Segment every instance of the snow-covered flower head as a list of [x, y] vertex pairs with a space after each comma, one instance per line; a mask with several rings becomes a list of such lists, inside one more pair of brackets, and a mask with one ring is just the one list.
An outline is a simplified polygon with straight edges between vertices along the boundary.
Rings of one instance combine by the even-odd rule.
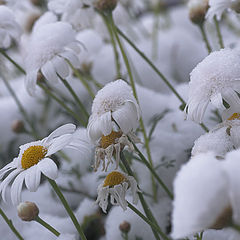
[[36, 88], [37, 74], [40, 69], [46, 79], [54, 83], [58, 80], [58, 75], [65, 79], [70, 73], [70, 68], [66, 60], [67, 60], [75, 67], [79, 67], [79, 60], [76, 54], [80, 51], [79, 44], [75, 39], [75, 33], [70, 24], [62, 22], [54, 22], [56, 23], [51, 23], [41, 26], [34, 31], [31, 37], [29, 45], [27, 49], [25, 60], [26, 68], [26, 85], [28, 91], [32, 96]]
[[8, 164], [0, 170], [0, 179], [3, 179], [6, 174], [9, 173], [7, 177], [0, 183], [0, 192], [4, 201], [6, 201], [6, 190], [10, 182], [15, 178], [12, 184], [11, 189], [11, 199], [14, 205], [20, 203], [21, 197], [21, 191], [24, 180], [25, 180], [25, 184], [29, 191], [36, 191], [40, 183], [41, 173], [47, 177], [51, 179], [56, 179], [58, 174], [58, 170], [56, 165], [50, 156], [68, 145], [72, 146], [72, 142], [74, 139], [74, 135], [76, 127], [72, 124], [67, 124], [58, 128], [54, 131], [47, 137], [41, 140], [36, 141], [22, 145], [20, 147], [20, 151], [18, 157], [14, 158], [13, 161]]
[[[130, 87], [127, 83], [122, 80], [117, 80], [108, 84], [98, 92], [93, 102], [92, 109], [92, 114], [89, 119], [88, 128], [87, 126], [88, 135], [92, 142], [98, 145], [96, 149], [96, 160], [94, 168], [97, 169], [101, 161], [103, 161], [103, 169], [107, 170], [109, 163], [112, 162], [112, 155], [114, 151], [116, 152], [117, 168], [118, 166], [120, 150], [126, 145], [133, 150], [132, 144], [129, 141], [127, 135], [135, 142], [139, 142], [135, 135], [131, 132], [136, 130], [140, 116], [140, 112], [139, 107], [136, 100], [133, 95]], [[105, 168], [105, 163], [104, 161], [106, 155], [108, 159], [107, 165]]]
[[204, 21], [206, 12], [207, 12], [208, 6], [208, 1], [210, 0], [189, 0], [188, 3], [189, 17], [191, 21], [195, 23], [200, 24]]
[[191, 159], [179, 172], [174, 182], [174, 195], [172, 223], [173, 225], [172, 237], [179, 239], [210, 228], [219, 229], [226, 227], [233, 222], [235, 224], [240, 225], [240, 213], [239, 209], [240, 199], [239, 191], [240, 183], [240, 177], [239, 173], [240, 163], [239, 161], [240, 151], [236, 150], [231, 152], [226, 155], [226, 160], [219, 160], [214, 157], [214, 153], [208, 152], [210, 153], [200, 154]]
[[137, 205], [138, 199], [138, 194], [137, 196], [138, 189], [136, 180], [131, 176], [127, 176], [129, 175], [116, 171], [113, 171], [107, 175], [103, 183], [98, 186], [98, 196], [96, 201], [105, 213], [108, 205], [108, 198], [110, 194], [110, 200], [111, 204], [120, 206], [125, 210], [126, 210], [128, 205], [126, 200], [125, 198], [128, 188], [130, 188], [132, 193], [133, 199], [133, 203]]
[[0, 48], [7, 48], [10, 46], [12, 38], [13, 39], [17, 39], [20, 37], [21, 31], [20, 27], [16, 21], [13, 13], [8, 7], [4, 6], [0, 6]]
[[49, 10], [61, 15], [61, 21], [67, 22], [69, 23], [78, 31], [84, 28], [89, 27], [92, 25], [92, 21], [95, 15], [94, 16], [95, 13], [93, 7], [93, 1], [91, 0], [49, 0], [48, 5]]
[[190, 74], [189, 92], [189, 96], [187, 104], [185, 110], [188, 113], [187, 118], [197, 122], [202, 122], [203, 117], [206, 109], [209, 103], [209, 101], [220, 110], [225, 110], [226, 108], [223, 103], [224, 99], [230, 106], [236, 105], [240, 106], [240, 99], [238, 96], [237, 92], [240, 92], [240, 55], [237, 50], [225, 49], [221, 49], [223, 50], [213, 52], [197, 65]]
[[206, 15], [206, 18], [211, 19], [216, 15], [217, 19], [220, 20], [222, 15], [225, 10], [231, 11], [232, 10], [236, 11], [238, 14], [240, 11], [240, 1], [238, 0], [209, 0], [209, 9]]

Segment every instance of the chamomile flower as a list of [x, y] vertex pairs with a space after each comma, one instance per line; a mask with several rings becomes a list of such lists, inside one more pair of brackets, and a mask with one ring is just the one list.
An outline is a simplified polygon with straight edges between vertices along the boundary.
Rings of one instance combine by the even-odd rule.
[[238, 0], [209, 0], [209, 9], [206, 15], [206, 18], [211, 19], [216, 15], [217, 19], [220, 20], [222, 15], [225, 10], [231, 11], [232, 10], [236, 11], [238, 14], [240, 11], [240, 1]]
[[116, 205], [121, 206], [125, 211], [127, 208], [127, 202], [125, 198], [128, 187], [131, 190], [133, 198], [133, 204], [137, 204], [138, 200], [138, 194], [137, 196], [138, 189], [136, 180], [133, 177], [117, 171], [113, 171], [107, 175], [103, 183], [99, 185], [97, 190], [98, 194], [97, 200], [96, 201], [105, 213], [108, 205], [108, 198], [110, 194], [110, 201], [112, 205]]
[[79, 67], [79, 60], [76, 54], [80, 51], [79, 44], [75, 39], [75, 33], [70, 24], [62, 22], [54, 22], [56, 23], [51, 23], [41, 26], [34, 31], [31, 37], [29, 45], [26, 50], [25, 62], [26, 68], [26, 86], [28, 91], [30, 95], [33, 95], [35, 91], [38, 71], [40, 70], [46, 79], [51, 82], [56, 83], [58, 80], [58, 75], [65, 79], [70, 73], [70, 67], [67, 62], [68, 61], [75, 67]]
[[[25, 184], [30, 192], [36, 191], [40, 183], [41, 173], [47, 177], [51, 179], [56, 179], [58, 174], [58, 170], [56, 165], [53, 160], [51, 160], [50, 156], [58, 151], [71, 144], [76, 127], [72, 124], [67, 124], [58, 128], [54, 131], [47, 137], [41, 140], [36, 141], [22, 145], [20, 147], [20, 151], [18, 157], [14, 158], [13, 161], [8, 164], [0, 170], [0, 179], [4, 179], [0, 184], [0, 192], [4, 201], [6, 202], [6, 191], [8, 186], [12, 180], [14, 180], [11, 187], [11, 199], [14, 205], [17, 205], [21, 200], [21, 191], [24, 180], [25, 180]], [[8, 173], [7, 177], [4, 176]]]
[[20, 27], [16, 21], [13, 13], [8, 7], [4, 6], [0, 6], [0, 48], [6, 48], [10, 47], [12, 38], [13, 39], [17, 39], [20, 37], [21, 31]]
[[[118, 80], [108, 84], [98, 92], [93, 102], [92, 109], [92, 114], [89, 119], [88, 128], [87, 126], [88, 135], [92, 142], [97, 145], [96, 152], [96, 157], [94, 169], [97, 170], [102, 160], [103, 162], [103, 169], [107, 170], [108, 165], [112, 162], [112, 155], [114, 151], [116, 152], [117, 168], [118, 166], [120, 150], [126, 145], [133, 150], [133, 146], [128, 139], [127, 135], [135, 142], [139, 142], [138, 138], [131, 132], [136, 130], [140, 116], [140, 111], [137, 102], [132, 93], [130, 86], [122, 80]], [[109, 161], [105, 167], [105, 155]]]
[[213, 52], [197, 65], [190, 74], [189, 92], [189, 96], [187, 104], [185, 110], [187, 113], [187, 118], [197, 122], [202, 122], [203, 117], [206, 109], [210, 101], [216, 107], [220, 110], [225, 110], [226, 108], [223, 103], [223, 99], [231, 106], [240, 104], [240, 99], [237, 92], [240, 92], [240, 55], [237, 50], [225, 49], [221, 49], [223, 50]]

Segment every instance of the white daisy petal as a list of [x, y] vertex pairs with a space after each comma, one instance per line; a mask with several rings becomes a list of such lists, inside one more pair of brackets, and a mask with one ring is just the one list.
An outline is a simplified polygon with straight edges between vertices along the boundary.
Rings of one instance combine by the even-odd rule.
[[53, 160], [52, 160], [49, 158], [44, 158], [44, 159], [40, 161], [37, 165], [38, 169], [46, 176], [51, 179], [54, 180], [56, 179], [58, 174], [58, 170], [56, 165]]
[[112, 127], [111, 114], [110, 112], [107, 112], [103, 114], [99, 117], [98, 121], [100, 122], [101, 131], [104, 136], [105, 134], [105, 136], [110, 134], [112, 130]]
[[79, 68], [80, 64], [80, 62], [76, 55], [72, 52], [70, 51], [66, 51], [59, 54], [59, 55], [66, 59], [72, 64], [74, 68]]
[[24, 171], [22, 172], [17, 176], [12, 185], [11, 190], [11, 198], [13, 205], [18, 205], [21, 201], [21, 194], [23, 182], [25, 178], [25, 173]]
[[62, 58], [58, 56], [55, 56], [52, 61], [53, 64], [56, 72], [64, 79], [69, 75], [69, 67], [66, 61]]
[[37, 189], [40, 183], [41, 173], [38, 168], [37, 165], [35, 165], [26, 170], [25, 177], [25, 182], [26, 186], [30, 192], [35, 192]]
[[32, 96], [34, 95], [36, 88], [37, 76], [37, 72], [39, 71], [35, 70], [32, 70], [34, 71], [27, 72], [26, 78], [25, 79], [25, 83], [28, 93]]
[[56, 73], [54, 69], [53, 63], [50, 61], [46, 62], [41, 68], [41, 71], [44, 76], [47, 80], [51, 82], [56, 82], [54, 83], [58, 82], [58, 78]]

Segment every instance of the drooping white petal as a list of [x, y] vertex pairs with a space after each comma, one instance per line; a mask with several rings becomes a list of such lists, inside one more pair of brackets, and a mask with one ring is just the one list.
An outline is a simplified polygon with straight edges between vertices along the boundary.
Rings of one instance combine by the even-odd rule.
[[53, 160], [52, 160], [49, 158], [44, 158], [44, 159], [40, 161], [37, 165], [38, 169], [46, 176], [51, 179], [54, 180], [56, 179], [58, 174], [58, 170], [56, 165]]
[[35, 165], [31, 167], [24, 171], [26, 172], [25, 175], [25, 182], [26, 186], [30, 192], [35, 192], [37, 189], [40, 183], [41, 173], [38, 168], [37, 165]]
[[20, 173], [16, 178], [13, 183], [11, 187], [11, 198], [12, 202], [14, 205], [18, 205], [21, 201], [21, 194], [23, 182], [25, 178], [25, 173], [24, 171]]
[[48, 81], [52, 82], [56, 82], [54, 83], [58, 82], [58, 78], [55, 70], [54, 67], [53, 63], [51, 61], [47, 61], [41, 68], [41, 71], [42, 73]]
[[25, 83], [28, 93], [32, 96], [33, 96], [36, 90], [37, 74], [38, 70], [32, 70], [34, 71], [27, 72], [26, 78], [25, 79]]
[[70, 134], [72, 133], [76, 130], [76, 126], [74, 124], [68, 123], [70, 124], [66, 124], [62, 126], [61, 126], [55, 130], [47, 137], [43, 140], [43, 143], [46, 144], [50, 143], [53, 139], [53, 138], [58, 137], [65, 134]]
[[100, 126], [101, 131], [104, 136], [106, 136], [110, 134], [112, 130], [113, 127], [111, 119], [111, 113], [109, 112], [105, 112], [107, 113], [102, 114], [98, 119]]
[[58, 56], [55, 56], [52, 61], [53, 64], [56, 72], [64, 79], [69, 75], [69, 67], [66, 61], [62, 58]]
[[70, 51], [66, 51], [59, 54], [59, 55], [66, 59], [72, 64], [74, 68], [78, 68], [80, 66], [80, 62], [76, 55], [72, 52]]
[[87, 127], [87, 131], [89, 139], [93, 142], [95, 142], [100, 138], [101, 138], [102, 135], [100, 123], [97, 116], [91, 115], [89, 119], [89, 122]]

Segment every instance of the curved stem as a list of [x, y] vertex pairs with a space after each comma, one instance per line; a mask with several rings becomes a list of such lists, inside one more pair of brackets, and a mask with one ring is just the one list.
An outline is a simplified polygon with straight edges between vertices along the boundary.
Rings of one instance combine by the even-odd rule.
[[214, 17], [214, 21], [216, 28], [218, 38], [219, 42], [220, 48], [224, 48], [223, 38], [220, 30], [219, 22], [216, 17], [215, 15]]
[[67, 202], [61, 191], [57, 185], [55, 181], [48, 178], [47, 178], [50, 184], [58, 196], [67, 212], [71, 219], [79, 234], [81, 238], [81, 240], [87, 240], [82, 229], [70, 207]]
[[[125, 63], [126, 67], [128, 71], [130, 82], [133, 92], [134, 97], [136, 98], [137, 102], [139, 102], [135, 85], [131, 69], [128, 59], [122, 44], [119, 38], [117, 30], [113, 19], [112, 14], [110, 14], [109, 17], [112, 27], [114, 33], [118, 43], [120, 49]], [[149, 143], [149, 139], [148, 139], [143, 121], [143, 120], [144, 119], [140, 118], [139, 122], [143, 133], [145, 144], [146, 149], [148, 158], [149, 161], [151, 166], [153, 166], [153, 163], [151, 155]], [[157, 200], [157, 188], [156, 183], [151, 173], [152, 187], [154, 199], [156, 202]]]
[[59, 236], [60, 236], [60, 233], [54, 228], [49, 224], [42, 219], [38, 216], [34, 219], [34, 220], [40, 224], [54, 234], [54, 235]]
[[209, 42], [204, 28], [204, 24], [199, 24], [199, 27], [204, 41], [209, 54], [213, 51], [212, 50]]
[[61, 100], [56, 96], [46, 87], [42, 84], [38, 82], [38, 85], [51, 97], [57, 102], [71, 115], [83, 125], [85, 124], [81, 118], [79, 118], [79, 116], [74, 112]]
[[0, 214], [8, 225], [12, 231], [16, 236], [19, 240], [24, 240], [24, 239], [17, 230], [14, 226], [11, 220], [7, 218], [7, 217], [1, 208], [0, 209]]
[[121, 68], [119, 58], [119, 56], [116, 44], [114, 37], [114, 36], [113, 32], [111, 28], [111, 24], [109, 24], [108, 20], [105, 15], [99, 12], [103, 19], [108, 30], [110, 37], [113, 48], [114, 53], [115, 57], [115, 62], [117, 75], [117, 79], [121, 78], [121, 70], [120, 70]]
[[161, 235], [163, 239], [169, 240], [159, 227], [159, 226], [156, 225], [152, 222], [146, 217], [136, 208], [130, 203], [127, 200], [128, 206], [132, 211], [133, 211], [147, 223], [153, 228]]
[[[63, 83], [65, 87], [66, 87], [73, 97], [75, 101], [76, 101], [79, 106], [79, 107], [82, 111], [87, 119], [89, 118], [89, 115], [81, 101], [71, 86], [68, 82], [59, 75], [58, 76]], [[85, 122], [84, 126], [86, 127], [87, 124]]]

